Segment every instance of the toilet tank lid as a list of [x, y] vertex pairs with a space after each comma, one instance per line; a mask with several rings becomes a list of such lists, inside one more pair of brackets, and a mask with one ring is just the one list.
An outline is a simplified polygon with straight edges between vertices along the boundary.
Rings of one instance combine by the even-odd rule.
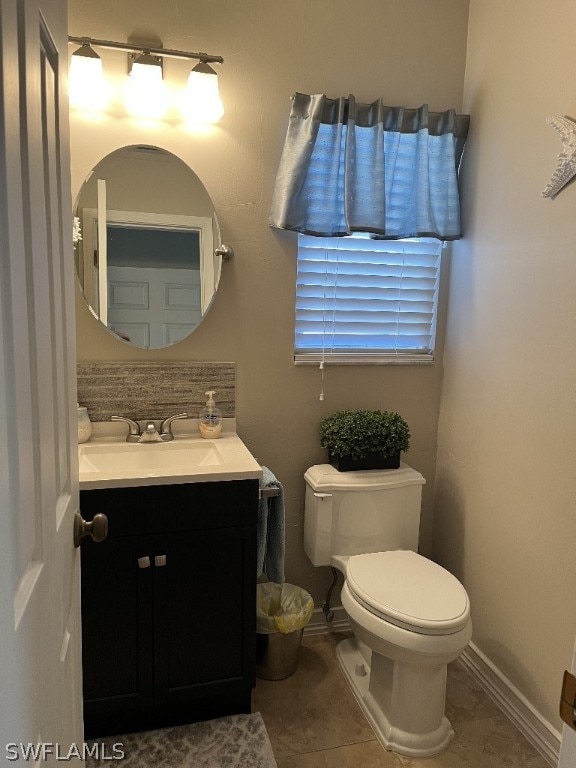
[[422, 475], [405, 463], [401, 463], [400, 468], [396, 469], [341, 472], [330, 464], [312, 465], [304, 474], [305, 480], [314, 491], [321, 492], [362, 490], [371, 491], [414, 485], [423, 485], [426, 481]]
[[465, 627], [470, 618], [469, 598], [462, 584], [449, 572], [437, 564], [412, 551], [396, 550], [350, 556], [346, 566], [346, 579], [349, 587], [358, 600], [370, 611], [392, 623], [410, 630], [425, 634], [451, 634]]

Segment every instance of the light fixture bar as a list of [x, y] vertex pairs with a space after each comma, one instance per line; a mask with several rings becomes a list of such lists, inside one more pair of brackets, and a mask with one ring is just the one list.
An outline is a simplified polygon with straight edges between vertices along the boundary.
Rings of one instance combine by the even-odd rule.
[[69, 36], [67, 41], [71, 44], [86, 45], [129, 52], [143, 53], [143, 52], [162, 57], [185, 59], [195, 59], [205, 63], [217, 63], [222, 64], [224, 61], [223, 57], [212, 55], [205, 53], [199, 53], [168, 49], [151, 47], [147, 45], [137, 45], [96, 39], [85, 37]]

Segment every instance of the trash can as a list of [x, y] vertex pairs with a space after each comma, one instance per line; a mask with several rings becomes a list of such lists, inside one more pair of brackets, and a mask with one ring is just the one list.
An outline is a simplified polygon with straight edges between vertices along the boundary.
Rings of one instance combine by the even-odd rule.
[[259, 678], [267, 680], [278, 680], [286, 678], [293, 674], [297, 668], [299, 652], [304, 628], [311, 618], [314, 606], [311, 595], [303, 589], [288, 583], [280, 584], [273, 582], [257, 583], [257, 609], [256, 624], [257, 632], [256, 673]]

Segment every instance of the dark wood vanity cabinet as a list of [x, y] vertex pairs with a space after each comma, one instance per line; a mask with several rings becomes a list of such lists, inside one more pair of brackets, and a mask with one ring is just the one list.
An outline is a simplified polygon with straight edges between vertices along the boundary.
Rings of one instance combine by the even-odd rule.
[[100, 511], [108, 516], [109, 528], [107, 540], [98, 544], [84, 538], [81, 549], [83, 673], [85, 734], [87, 738], [187, 722], [251, 710], [251, 691], [255, 682], [255, 637], [257, 480], [246, 480], [80, 491], [81, 513], [87, 521]]

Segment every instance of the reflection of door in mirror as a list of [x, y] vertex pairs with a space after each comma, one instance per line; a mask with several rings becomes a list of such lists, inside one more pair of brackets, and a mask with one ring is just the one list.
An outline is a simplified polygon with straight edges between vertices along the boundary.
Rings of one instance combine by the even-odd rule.
[[[158, 348], [180, 341], [193, 331], [201, 319], [199, 242], [200, 238], [197, 230], [180, 231], [109, 225], [107, 254], [108, 272], [108, 325], [116, 334], [122, 334], [142, 348]], [[170, 263], [162, 262], [163, 252], [170, 254]]]
[[83, 214], [84, 294], [95, 313], [113, 333], [141, 348], [161, 348], [180, 341], [196, 328], [211, 303], [216, 286], [213, 251], [212, 220], [207, 217], [184, 216], [130, 211], [106, 210], [105, 236], [100, 234], [98, 209], [84, 208]]
[[219, 282], [222, 260], [214, 251], [221, 246], [218, 224], [212, 202], [202, 183], [186, 164], [170, 153], [155, 147], [137, 145], [116, 150], [102, 160], [88, 177], [79, 194], [75, 211], [82, 225], [82, 239], [75, 247], [76, 268], [83, 293], [91, 312], [115, 335], [141, 348], [161, 348], [180, 341], [196, 328], [210, 307]]

